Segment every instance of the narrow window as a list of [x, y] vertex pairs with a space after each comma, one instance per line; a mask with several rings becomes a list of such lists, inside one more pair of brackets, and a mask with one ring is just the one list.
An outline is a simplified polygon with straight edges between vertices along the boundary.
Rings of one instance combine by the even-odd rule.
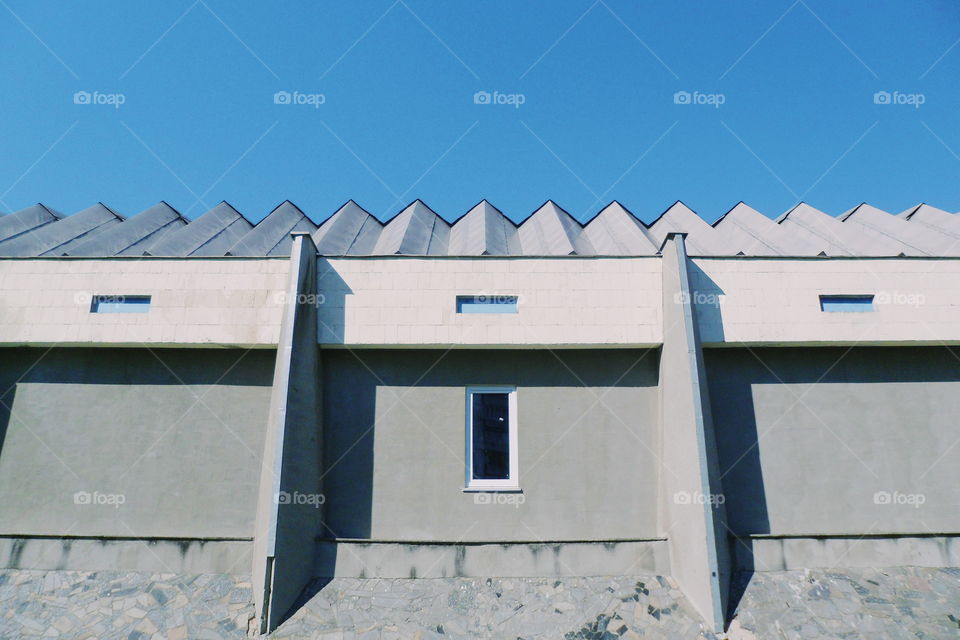
[[489, 313], [496, 313], [503, 314], [512, 313], [514, 314], [518, 312], [518, 296], [494, 295], [481, 295], [475, 296], [471, 295], [469, 296], [457, 296], [456, 301], [457, 313], [464, 314]]
[[466, 432], [467, 465], [466, 484], [468, 489], [491, 490], [519, 490], [517, 438], [516, 403], [516, 389], [512, 387], [469, 387], [467, 391]]
[[151, 302], [151, 297], [139, 295], [134, 296], [116, 295], [98, 295], [93, 297], [90, 311], [93, 313], [148, 313]]
[[873, 301], [874, 295], [820, 295], [820, 304], [822, 312], [869, 312], [874, 311]]

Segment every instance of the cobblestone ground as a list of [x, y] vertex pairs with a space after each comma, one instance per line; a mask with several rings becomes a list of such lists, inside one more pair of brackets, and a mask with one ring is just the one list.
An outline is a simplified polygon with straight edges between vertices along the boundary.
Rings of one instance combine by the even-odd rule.
[[172, 640], [245, 638], [249, 619], [253, 616], [250, 579], [226, 575], [184, 575], [115, 572], [45, 571], [0, 570], [0, 639], [35, 637], [81, 639]]
[[759, 573], [753, 575], [738, 608], [738, 614], [730, 629], [730, 637], [785, 640], [830, 639], [911, 640], [960, 639], [960, 568], [937, 569], [905, 567], [893, 569], [848, 569], [841, 571], [817, 570]]
[[716, 636], [702, 636], [696, 614], [692, 613], [671, 580], [661, 577], [610, 578], [606, 577], [551, 579], [334, 579], [270, 636], [271, 640], [282, 639], [366, 640], [457, 639], [462, 638], [570, 640], [659, 639], [684, 640]]

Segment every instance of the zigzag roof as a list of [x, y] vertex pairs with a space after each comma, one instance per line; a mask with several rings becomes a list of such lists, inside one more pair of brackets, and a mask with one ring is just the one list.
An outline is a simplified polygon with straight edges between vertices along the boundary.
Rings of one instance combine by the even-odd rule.
[[615, 200], [583, 224], [550, 200], [517, 225], [485, 199], [451, 223], [418, 199], [383, 223], [351, 200], [320, 223], [286, 200], [255, 225], [224, 201], [194, 220], [188, 220], [163, 201], [127, 219], [101, 203], [67, 216], [41, 204], [0, 216], [0, 257], [58, 257], [162, 256], [166, 257], [289, 256], [291, 232], [309, 232], [322, 255], [577, 256], [655, 256], [668, 232], [687, 232], [688, 254], [695, 256], [787, 256], [791, 257], [838, 256], [874, 257], [905, 256], [960, 257], [960, 215], [922, 204], [895, 215], [863, 203], [835, 218], [802, 202], [775, 220], [740, 202], [711, 225], [679, 201], [647, 225]]

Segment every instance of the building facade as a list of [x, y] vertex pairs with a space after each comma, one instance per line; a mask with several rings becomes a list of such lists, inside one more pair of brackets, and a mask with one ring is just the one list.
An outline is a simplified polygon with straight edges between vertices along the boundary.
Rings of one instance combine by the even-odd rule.
[[864, 204], [836, 218], [802, 204], [774, 221], [741, 203], [711, 226], [679, 202], [647, 226], [615, 202], [582, 225], [550, 201], [517, 226], [485, 201], [451, 224], [417, 201], [383, 224], [350, 201], [320, 225], [286, 202], [254, 226], [225, 202], [191, 222], [163, 203], [126, 220], [102, 204], [66, 217], [41, 205], [0, 217], [0, 552], [7, 569], [132, 571], [246, 576], [251, 581], [255, 630], [269, 632], [295, 609], [306, 586], [323, 578], [501, 577], [670, 575], [710, 629], [720, 630], [734, 602], [733, 574], [814, 567], [960, 566], [956, 414], [960, 407], [960, 217], [923, 204], [896, 216]]

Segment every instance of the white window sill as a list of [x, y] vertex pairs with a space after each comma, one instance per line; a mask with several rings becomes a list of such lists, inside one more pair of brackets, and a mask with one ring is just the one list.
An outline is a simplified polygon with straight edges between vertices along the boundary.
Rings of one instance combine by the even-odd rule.
[[522, 489], [518, 486], [508, 486], [501, 485], [497, 486], [470, 486], [462, 488], [462, 492], [467, 493], [491, 493], [495, 492], [502, 493], [523, 493]]

